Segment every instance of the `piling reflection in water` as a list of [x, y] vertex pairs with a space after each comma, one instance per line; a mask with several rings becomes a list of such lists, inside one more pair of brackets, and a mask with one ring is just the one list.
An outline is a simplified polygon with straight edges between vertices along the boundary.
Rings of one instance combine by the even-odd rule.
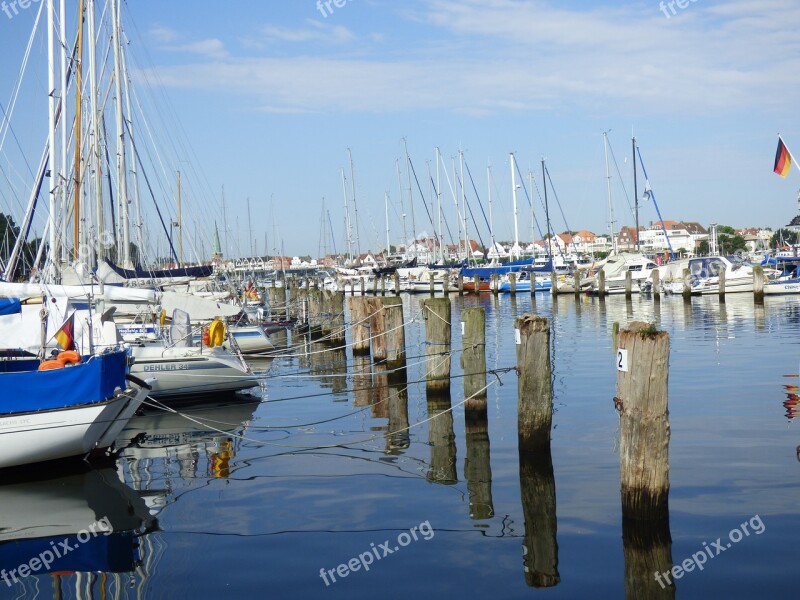
[[431, 455], [430, 464], [426, 477], [429, 482], [449, 485], [457, 483], [456, 460], [456, 447], [451, 406], [451, 398], [449, 392], [428, 393], [427, 400], [429, 442]]
[[387, 391], [386, 395], [387, 401], [388, 429], [385, 452], [389, 454], [400, 454], [410, 446], [409, 418], [408, 413], [408, 391], [407, 374], [405, 368], [391, 373], [387, 380]]
[[490, 444], [487, 417], [486, 401], [484, 397], [480, 402], [483, 406], [476, 406], [474, 399], [472, 409], [465, 412], [466, 459], [464, 465], [464, 476], [467, 481], [470, 507], [470, 518], [478, 520], [492, 518], [494, 514], [491, 486]]
[[550, 449], [549, 445], [534, 452], [519, 451], [519, 465], [521, 497], [524, 519], [525, 535], [523, 545], [523, 558], [526, 584], [532, 587], [553, 587], [559, 583], [556, 507], [556, 494], [554, 473]]
[[655, 521], [638, 521], [624, 518], [622, 524], [625, 566], [625, 590], [627, 600], [667, 600], [675, 598], [674, 580], [662, 578], [663, 584], [656, 579], [655, 574], [669, 573], [673, 566], [671, 552], [671, 538], [668, 518]]

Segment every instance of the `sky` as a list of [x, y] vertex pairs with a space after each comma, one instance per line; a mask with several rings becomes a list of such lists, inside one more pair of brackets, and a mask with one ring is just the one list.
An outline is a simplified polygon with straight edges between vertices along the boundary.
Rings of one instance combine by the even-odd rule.
[[[181, 170], [184, 235], [196, 256], [208, 256], [216, 223], [226, 256], [258, 254], [311, 255], [347, 251], [344, 174], [353, 251], [378, 251], [391, 244], [437, 229], [435, 184], [439, 180], [447, 243], [460, 234], [452, 190], [464, 159], [467, 198], [474, 216], [467, 220], [468, 235], [489, 245], [489, 213], [497, 240], [515, 239], [510, 152], [525, 180], [517, 195], [519, 238], [531, 240], [530, 193], [540, 230], [546, 230], [542, 204], [542, 159], [548, 168], [548, 204], [553, 230], [609, 231], [609, 194], [616, 228], [634, 223], [631, 137], [635, 135], [653, 193], [664, 218], [745, 227], [782, 227], [797, 214], [800, 171], [795, 164], [785, 180], [771, 172], [779, 135], [800, 154], [799, 100], [800, 4], [794, 0], [566, 1], [514, 0], [339, 0], [328, 4], [314, 0], [277, 0], [236, 2], [128, 0], [122, 7], [131, 84], [141, 95], [140, 133], [162, 161], [148, 173], [153, 205], [143, 211], [151, 245], [167, 235], [155, 221], [155, 205], [170, 215], [175, 212], [175, 171]], [[0, 142], [0, 209], [19, 216], [27, 198], [21, 162], [37, 163], [46, 131], [46, 37], [38, 32], [10, 131]], [[41, 0], [32, 0], [29, 7], [6, 13], [0, 3], [0, 101], [7, 109]], [[658, 219], [653, 201], [641, 201], [640, 222], [645, 225]], [[610, 195], [604, 153], [604, 131], [609, 137]], [[409, 194], [406, 149], [416, 175]], [[645, 176], [638, 170], [639, 195]], [[442, 155], [437, 175], [436, 147]]]

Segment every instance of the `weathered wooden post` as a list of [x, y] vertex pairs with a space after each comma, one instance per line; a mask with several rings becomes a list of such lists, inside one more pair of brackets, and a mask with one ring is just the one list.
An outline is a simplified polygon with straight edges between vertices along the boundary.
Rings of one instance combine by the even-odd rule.
[[486, 389], [485, 323], [485, 308], [468, 308], [461, 311], [462, 343], [461, 365], [463, 372], [465, 407], [465, 413], [469, 421], [469, 414], [472, 409], [485, 409]]
[[534, 453], [519, 452], [519, 462], [521, 498], [524, 520], [523, 560], [525, 567], [525, 580], [528, 586], [539, 588], [552, 587], [559, 584], [556, 506], [556, 491], [550, 446], [548, 441], [547, 446]]
[[406, 361], [405, 338], [403, 311], [403, 301], [398, 297], [387, 297], [382, 299], [385, 329], [386, 351], [386, 358], [388, 369], [396, 370], [404, 368]]
[[551, 274], [551, 293], [554, 297], [559, 294], [558, 283], [558, 276], [554, 270]]
[[652, 284], [652, 292], [654, 300], [660, 300], [660, 272], [657, 268], [652, 270], [651, 274]]
[[435, 291], [435, 287], [434, 274], [433, 270], [428, 272], [429, 282], [429, 287], [430, 295], [434, 297]]
[[517, 277], [516, 273], [512, 273], [514, 272], [508, 274], [510, 288], [510, 292], [512, 296], [516, 294], [516, 283]]
[[381, 297], [369, 298], [367, 304], [370, 317], [371, 351], [374, 363], [382, 363], [386, 361], [387, 357], [385, 330], [385, 314]]
[[605, 275], [605, 271], [602, 269], [600, 269], [597, 274], [598, 290], [598, 294], [601, 299], [604, 299], [606, 294]]
[[625, 299], [631, 299], [632, 295], [632, 273], [628, 270], [625, 274]]
[[580, 296], [581, 290], [581, 284], [580, 286], [581, 278], [580, 270], [576, 270], [573, 274], [574, 296], [575, 294], [576, 298]]
[[490, 286], [491, 292], [496, 296], [499, 292], [499, 281], [498, 276], [495, 272], [490, 275]]
[[474, 275], [473, 279], [474, 289], [475, 294], [480, 292], [480, 279], [479, 275]]
[[619, 334], [619, 345], [616, 356], [617, 378], [617, 394], [613, 402], [620, 416], [620, 468], [623, 517], [638, 520], [657, 520], [668, 517], [669, 470], [668, 451], [670, 433], [668, 415], [669, 336], [667, 332], [656, 330], [653, 325], [641, 322], [633, 322]]
[[321, 336], [322, 332], [322, 322], [326, 319], [322, 316], [323, 311], [320, 292], [317, 290], [306, 289], [302, 291], [307, 308], [307, 318], [308, 330], [312, 338]]
[[618, 345], [620, 326], [619, 322], [614, 321], [612, 325], [612, 346], [614, 354], [616, 355], [618, 349]]
[[682, 295], [685, 301], [690, 300], [691, 296], [692, 278], [690, 270], [688, 268], [684, 268], [682, 272], [682, 281], [683, 285], [682, 290]]
[[724, 302], [726, 290], [725, 291], [726, 283], [726, 272], [725, 268], [721, 268], [718, 273], [718, 294], [720, 302]]
[[372, 292], [371, 292], [373, 296], [377, 296], [378, 288], [378, 276], [375, 274], [373, 274], [372, 279]]
[[451, 303], [449, 298], [429, 298], [422, 301], [422, 307], [425, 325], [426, 343], [426, 388], [429, 393], [449, 393], [450, 386], [451, 352]]
[[385, 296], [386, 294], [386, 275], [384, 272], [380, 277], [380, 286], [381, 296]]
[[763, 267], [759, 266], [753, 266], [753, 275], [754, 283], [753, 287], [754, 291], [754, 298], [756, 302], [763, 302], [764, 298], [764, 272]]
[[400, 292], [399, 276], [398, 272], [393, 274], [394, 284], [394, 291], [396, 296], [399, 296]]
[[448, 269], [444, 274], [443, 279], [443, 291], [446, 296], [449, 295], [450, 291], [450, 273]]
[[328, 301], [328, 309], [331, 315], [330, 322], [330, 341], [335, 344], [343, 344], [345, 341], [345, 332], [346, 328], [344, 310], [344, 300], [345, 296], [344, 292], [327, 292], [329, 296]]
[[349, 297], [349, 306], [351, 318], [352, 342], [353, 356], [368, 355], [370, 351], [370, 319], [365, 296]]
[[365, 279], [364, 277], [360, 277], [360, 295], [363, 296], [365, 295]]
[[547, 319], [527, 314], [515, 319], [518, 378], [518, 426], [519, 448], [525, 452], [545, 447], [549, 448], [553, 412], [550, 349], [550, 325]]
[[457, 278], [458, 292], [459, 296], [463, 296], [464, 294], [464, 289], [463, 274], [459, 271]]

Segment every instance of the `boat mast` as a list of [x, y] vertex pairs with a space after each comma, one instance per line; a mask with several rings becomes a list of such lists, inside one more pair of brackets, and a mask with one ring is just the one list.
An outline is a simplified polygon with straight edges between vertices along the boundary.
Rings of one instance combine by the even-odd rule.
[[351, 183], [352, 199], [354, 210], [354, 214], [356, 238], [356, 249], [360, 260], [361, 253], [359, 229], [356, 198], [356, 191], [354, 175], [354, 168], [351, 149], [348, 148], [349, 163], [351, 176]]
[[[58, 164], [58, 186], [61, 205], [60, 210], [61, 221], [58, 233], [58, 253], [50, 253], [54, 260], [58, 259], [61, 265], [65, 265], [67, 257], [66, 242], [67, 220], [67, 175], [66, 171], [68, 151], [66, 114], [67, 74], [66, 20], [66, 0], [59, 0], [59, 22], [60, 76], [59, 112], [64, 116], [60, 121], [60, 142], [61, 146]], [[76, 130], [80, 130], [80, 123], [76, 118], [75, 124]]]
[[50, 255], [51, 259], [48, 264], [48, 272], [44, 280], [55, 283], [57, 272], [57, 258], [54, 254], [56, 246], [56, 229], [55, 225], [56, 203], [55, 148], [55, 114], [56, 110], [55, 103], [55, 77], [54, 54], [54, 7], [53, 0], [47, 0], [48, 46], [48, 182], [49, 197], [48, 235]]
[[98, 88], [97, 83], [96, 38], [95, 11], [95, 0], [87, 0], [89, 48], [90, 98], [92, 137], [91, 150], [90, 155], [93, 162], [95, 195], [95, 248], [96, 258], [90, 262], [95, 266], [105, 257], [104, 237], [105, 231], [103, 199], [103, 193], [100, 146], [99, 121], [97, 99]]
[[401, 215], [403, 226], [403, 242], [405, 246], [405, 250], [406, 258], [408, 258], [408, 252], [407, 245], [408, 241], [406, 223], [406, 214], [404, 206], [403, 197], [403, 193], [401, 173], [399, 162], [399, 159], [396, 159], [396, 169], [398, 181], [399, 196], [401, 207]]
[[519, 259], [519, 242], [518, 221], [517, 190], [518, 186], [516, 182], [515, 163], [515, 157], [513, 151], [510, 155], [510, 162], [512, 181], [512, 195], [513, 205], [514, 227], [514, 246], [512, 250], [512, 258], [516, 255]]
[[349, 213], [349, 206], [345, 174], [343, 167], [340, 171], [341, 175], [343, 189], [345, 216], [345, 223], [347, 246], [347, 261], [349, 265], [352, 261], [352, 231]]
[[545, 161], [543, 157], [541, 160], [542, 172], [542, 181], [544, 192], [545, 210], [545, 214], [547, 229], [547, 257], [551, 262], [552, 266], [552, 236], [549, 215], [549, 207], [547, 193], [547, 186], [545, 166]]
[[464, 160], [463, 151], [459, 148], [460, 174], [461, 188], [464, 234], [464, 240], [465, 254], [468, 260], [471, 253], [471, 249], [469, 243], [467, 224], [467, 203], [464, 175]]
[[612, 197], [611, 184], [611, 177], [609, 169], [608, 156], [608, 139], [607, 132], [603, 132], [604, 144], [605, 166], [607, 185], [608, 200], [610, 220], [609, 222], [612, 246], [612, 252], [616, 254], [617, 250], [616, 240], [614, 230], [614, 221]]
[[81, 95], [83, 82], [82, 76], [83, 52], [83, 30], [84, 4], [83, 0], [79, 0], [78, 15], [77, 59], [75, 67], [76, 78], [75, 135], [74, 176], [74, 188], [73, 259], [77, 262], [80, 258], [80, 251], [84, 245], [85, 227], [81, 227], [81, 198], [82, 194], [81, 177], [82, 113], [82, 99]]
[[[183, 247], [182, 224], [181, 195], [181, 173], [178, 169], [177, 174], [177, 225], [179, 237], [179, 251], [178, 266], [183, 267]], [[237, 240], [238, 238], [238, 229], [237, 231]]]
[[441, 194], [440, 162], [441, 158], [440, 148], [438, 146], [435, 148], [436, 152], [436, 184], [437, 208], [438, 230], [438, 235], [440, 255], [440, 261], [443, 265], [445, 263], [444, 240], [443, 234], [442, 219]]
[[636, 138], [632, 136], [632, 153], [633, 175], [633, 180], [634, 188], [633, 190], [635, 202], [635, 217], [636, 239], [636, 251], [640, 252], [639, 229], [639, 202], [637, 184], [636, 154]]
[[[132, 268], [130, 257], [130, 239], [128, 209], [127, 176], [122, 90], [121, 42], [120, 37], [120, 9], [119, 0], [111, 0], [113, 41], [116, 119], [117, 135], [117, 172], [118, 200], [121, 237], [118, 241], [121, 245], [119, 254], [124, 268]], [[182, 262], [182, 253], [178, 262]]]
[[131, 172], [133, 191], [133, 199], [136, 217], [136, 221], [134, 225], [136, 233], [135, 237], [141, 251], [144, 245], [142, 215], [141, 217], [140, 194], [137, 172], [137, 163], [135, 151], [135, 143], [133, 129], [133, 115], [131, 104], [127, 66], [126, 54], [121, 47], [122, 81], [124, 86], [123, 91], [125, 100], [126, 108], [125, 122], [127, 126], [128, 136], [128, 142], [134, 151], [132, 163], [130, 168]]
[[407, 169], [408, 191], [408, 196], [410, 207], [412, 226], [414, 257], [415, 259], [417, 256], [417, 240], [415, 222], [415, 217], [413, 203], [413, 195], [411, 183], [411, 167], [410, 158], [407, 147], [407, 142], [406, 138], [403, 138]]
[[491, 252], [496, 252], [496, 244], [493, 226], [493, 212], [492, 189], [491, 165], [487, 163], [487, 181], [488, 195], [489, 217], [489, 221], [491, 245]]
[[389, 194], [387, 190], [385, 193], [385, 215], [386, 237], [386, 263], [388, 266], [388, 258], [391, 253], [389, 217], [388, 210], [389, 198]]

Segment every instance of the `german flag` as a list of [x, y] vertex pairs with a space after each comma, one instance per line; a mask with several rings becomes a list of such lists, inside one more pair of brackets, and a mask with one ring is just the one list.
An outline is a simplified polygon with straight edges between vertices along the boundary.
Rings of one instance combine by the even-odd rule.
[[791, 155], [780, 136], [776, 154], [774, 166], [774, 172], [782, 177], [786, 177], [791, 167], [792, 161]]
[[74, 335], [74, 311], [67, 320], [57, 332], [54, 336], [54, 338], [59, 345], [63, 350], [75, 350]]

